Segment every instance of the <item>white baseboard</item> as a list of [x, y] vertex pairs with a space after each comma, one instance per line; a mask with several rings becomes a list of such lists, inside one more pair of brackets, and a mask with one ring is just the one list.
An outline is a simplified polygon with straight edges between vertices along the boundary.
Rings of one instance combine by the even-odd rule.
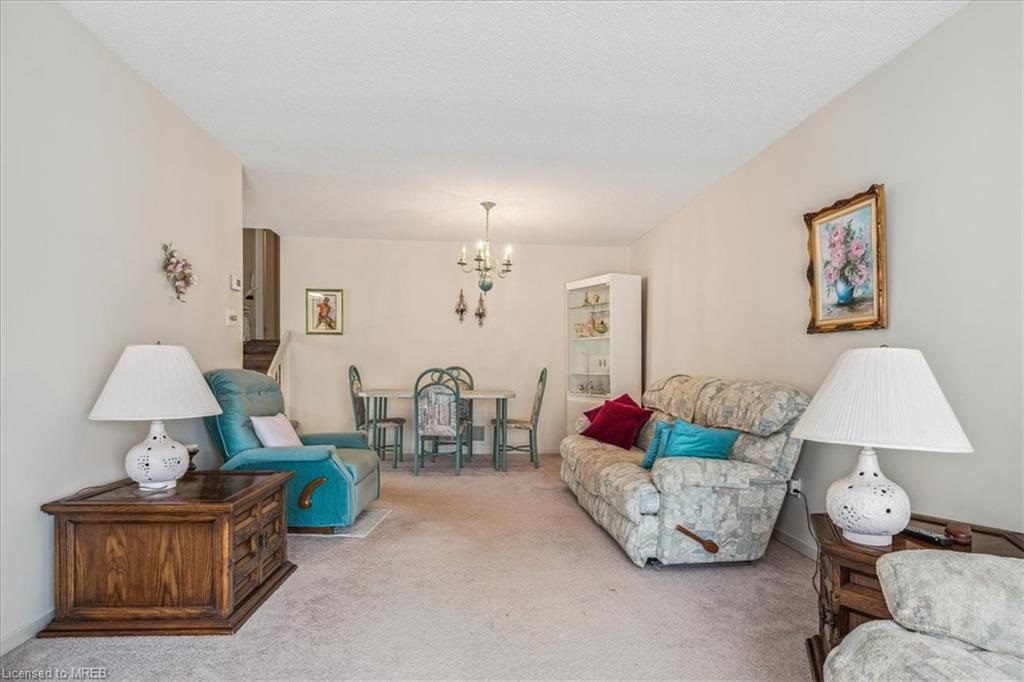
[[787, 546], [805, 556], [813, 560], [817, 560], [817, 548], [813, 543], [809, 543], [801, 538], [797, 537], [778, 528], [773, 531], [773, 537], [781, 543]]
[[51, 621], [55, 612], [51, 609], [36, 619], [4, 635], [0, 640], [0, 655], [5, 655], [12, 650], [27, 641], [31, 639]]

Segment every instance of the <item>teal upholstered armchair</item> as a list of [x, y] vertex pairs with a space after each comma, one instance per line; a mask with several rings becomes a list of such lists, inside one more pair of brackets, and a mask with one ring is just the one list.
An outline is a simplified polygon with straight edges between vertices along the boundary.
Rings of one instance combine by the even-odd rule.
[[277, 383], [267, 375], [243, 369], [226, 369], [207, 372], [205, 376], [224, 413], [205, 420], [214, 442], [221, 447], [225, 458], [222, 470], [284, 470], [296, 472], [287, 487], [289, 526], [293, 528], [320, 529], [323, 533], [352, 524], [361, 511], [380, 495], [379, 458], [368, 446], [363, 433], [328, 433], [300, 435], [303, 447], [262, 447], [250, 421], [252, 416], [272, 416], [284, 411], [283, 396]]

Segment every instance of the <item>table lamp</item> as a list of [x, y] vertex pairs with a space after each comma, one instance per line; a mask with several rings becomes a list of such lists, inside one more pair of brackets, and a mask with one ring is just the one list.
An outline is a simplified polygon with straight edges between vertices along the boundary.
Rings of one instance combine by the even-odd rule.
[[863, 545], [882, 546], [891, 544], [892, 536], [905, 528], [910, 518], [909, 498], [903, 489], [884, 475], [879, 468], [875, 448], [946, 452], [973, 452], [969, 442], [921, 352], [914, 349], [880, 347], [855, 349], [842, 353], [793, 430], [792, 436], [798, 439], [861, 447], [857, 465], [849, 475], [832, 483], [826, 494], [826, 510], [833, 523], [841, 528], [844, 539]]
[[146, 490], [164, 490], [173, 488], [188, 468], [189, 458], [185, 446], [169, 437], [164, 426], [164, 420], [193, 418], [221, 414], [222, 410], [188, 350], [184, 346], [158, 345], [130, 345], [126, 347], [97, 400], [89, 416], [91, 420], [151, 421], [149, 434], [146, 439], [129, 450], [124, 461], [128, 476]]

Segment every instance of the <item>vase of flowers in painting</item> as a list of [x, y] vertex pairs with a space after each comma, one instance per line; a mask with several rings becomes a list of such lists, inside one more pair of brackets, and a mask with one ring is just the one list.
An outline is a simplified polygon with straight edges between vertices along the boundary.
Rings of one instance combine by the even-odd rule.
[[866, 241], [853, 226], [853, 220], [832, 223], [828, 237], [828, 259], [825, 264], [824, 273], [826, 289], [835, 295], [837, 305], [851, 305], [854, 301], [854, 295], [857, 289], [868, 282], [869, 271], [867, 247]]

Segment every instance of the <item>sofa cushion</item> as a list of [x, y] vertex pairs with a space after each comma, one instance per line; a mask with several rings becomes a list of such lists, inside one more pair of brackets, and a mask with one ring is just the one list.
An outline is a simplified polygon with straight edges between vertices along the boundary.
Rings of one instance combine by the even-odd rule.
[[673, 422], [665, 420], [656, 422], [654, 432], [646, 449], [644, 457], [641, 463], [641, 467], [647, 470], [651, 469], [656, 459], [662, 455], [668, 443], [669, 434], [673, 428]]
[[624, 450], [581, 435], [571, 435], [562, 440], [561, 451], [566, 466], [578, 483], [591, 494], [600, 497], [626, 518], [639, 523], [642, 515], [657, 514], [660, 506], [660, 493], [651, 480], [650, 473], [639, 466], [644, 454], [640, 449]]
[[830, 682], [860, 682], [866, 680], [918, 680], [935, 682], [951, 680], [1024, 680], [1024, 660], [1003, 654], [996, 654], [977, 649], [958, 640], [931, 636], [906, 630], [892, 620], [876, 620], [857, 626], [847, 635], [839, 646], [831, 651], [824, 665], [824, 678]]
[[605, 401], [596, 407], [584, 411], [583, 414], [590, 422], [594, 422], [597, 416], [608, 402], [613, 402], [638, 408], [640, 407], [627, 392], [623, 394], [613, 399]]
[[643, 406], [667, 413], [675, 417], [698, 423], [705, 423], [697, 414], [698, 402], [706, 400], [720, 391], [724, 384], [721, 380], [714, 377], [693, 377], [686, 375], [675, 375], [655, 382], [643, 393]]
[[378, 455], [371, 449], [342, 448], [337, 450], [334, 456], [339, 465], [348, 471], [356, 483], [378, 470], [379, 460]]
[[261, 447], [261, 443], [253, 428], [250, 416], [272, 416], [284, 411], [284, 401], [279, 385], [264, 373], [241, 369], [223, 369], [206, 372], [204, 376], [224, 413], [204, 419], [217, 444], [221, 447], [227, 459], [239, 452]]
[[675, 422], [667, 436], [667, 443], [659, 456], [668, 457], [702, 457], [726, 460], [740, 433], [732, 430], [704, 427], [680, 419]]
[[667, 413], [657, 409], [653, 409], [652, 414], [650, 418], [638, 434], [635, 445], [641, 449], [646, 451], [650, 447], [658, 422], [665, 422], [671, 425], [675, 421], [675, 417]]
[[809, 401], [808, 397], [796, 388], [774, 382], [758, 381], [739, 381], [726, 385], [708, 404], [705, 424], [709, 426], [731, 429], [762, 436], [767, 436], [779, 431], [803, 412]]
[[621, 448], [627, 450], [632, 447], [640, 430], [651, 416], [653, 411], [617, 402], [607, 402], [590, 425], [582, 434]]
[[880, 558], [877, 564], [877, 572], [888, 607], [895, 621], [906, 628], [920, 632], [961, 640], [971, 645], [995, 652], [1024, 658], [1024, 560], [980, 554], [966, 554], [937, 550], [916, 550], [890, 553]]
[[272, 416], [252, 416], [250, 419], [254, 430], [263, 447], [301, 447], [303, 444], [290, 420], [282, 412]]
[[786, 478], [770, 469], [758, 465], [740, 461], [686, 457], [677, 458], [660, 458], [655, 462], [651, 475], [654, 484], [661, 493], [669, 495], [686, 494], [687, 489], [695, 486], [727, 488], [747, 488], [752, 485], [785, 484]]

